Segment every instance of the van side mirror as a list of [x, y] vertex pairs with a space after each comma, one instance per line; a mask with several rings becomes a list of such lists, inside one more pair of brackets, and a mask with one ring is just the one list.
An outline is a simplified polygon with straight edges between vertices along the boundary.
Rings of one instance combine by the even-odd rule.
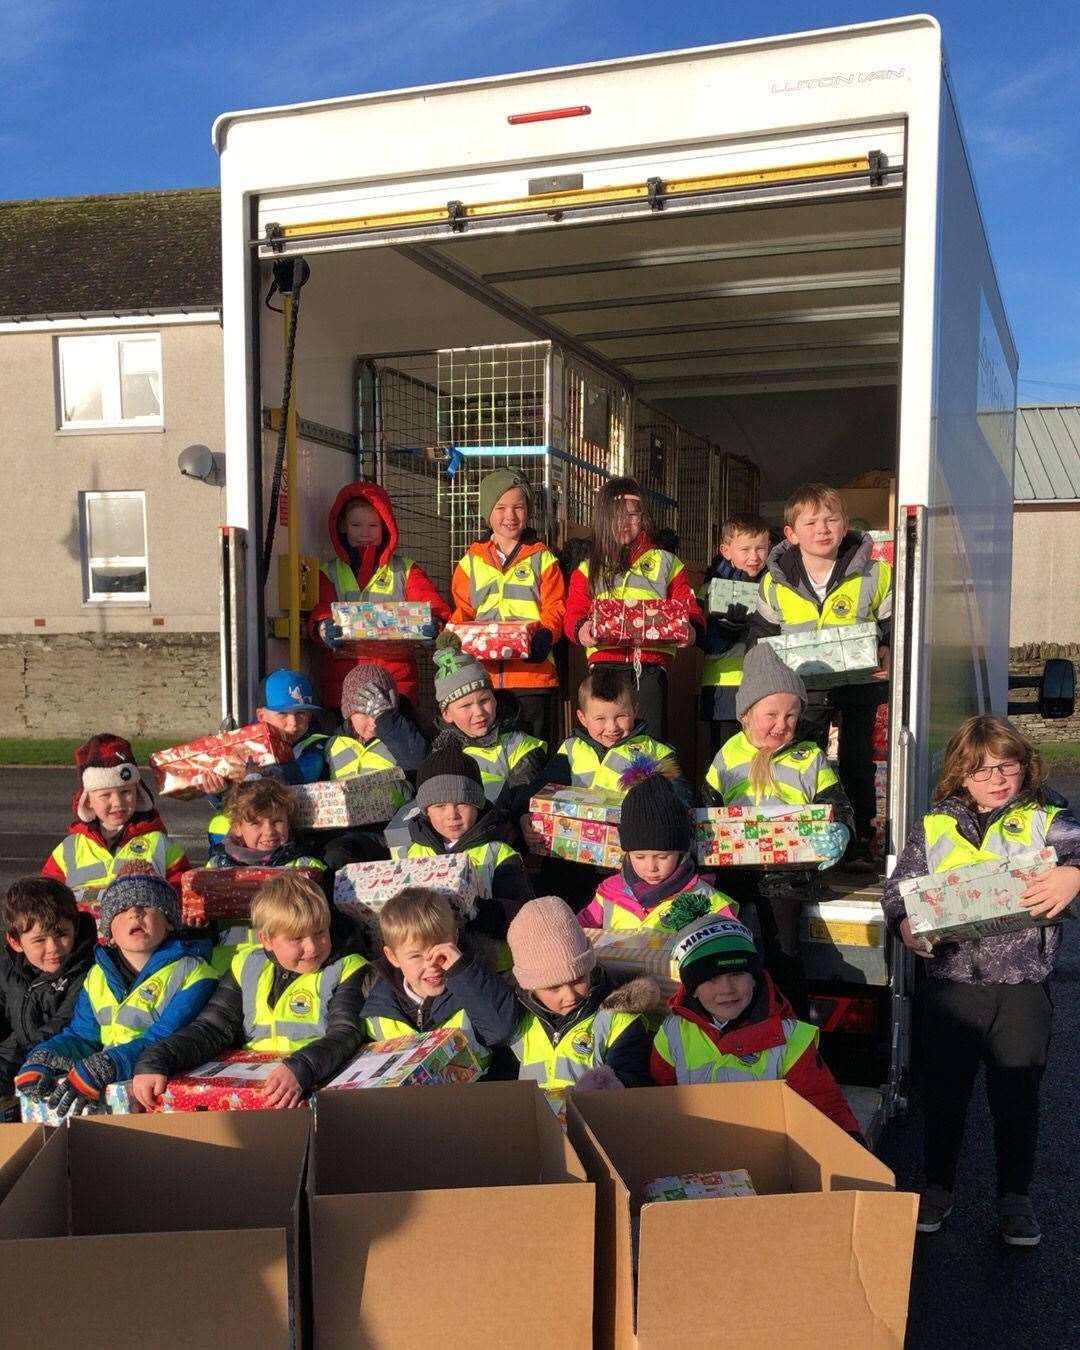
[[1040, 715], [1046, 720], [1059, 720], [1072, 717], [1075, 705], [1075, 671], [1072, 661], [1055, 658], [1045, 662], [1039, 700]]

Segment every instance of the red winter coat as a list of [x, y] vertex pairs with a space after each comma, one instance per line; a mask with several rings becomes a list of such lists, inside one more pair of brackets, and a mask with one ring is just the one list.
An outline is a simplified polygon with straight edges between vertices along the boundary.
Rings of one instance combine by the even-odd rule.
[[[136, 813], [111, 845], [107, 844], [98, 822], [86, 823], [76, 818], [69, 825], [67, 833], [83, 835], [93, 840], [101, 847], [113, 853], [130, 841], [141, 835], [157, 832], [167, 836], [166, 826], [155, 809]], [[192, 867], [181, 846], [173, 842], [168, 844], [168, 857], [165, 878], [179, 891], [181, 875]], [[66, 875], [57, 860], [58, 845], [46, 859], [41, 869], [41, 875], [48, 876], [66, 884]]]
[[[681, 984], [669, 1004], [671, 1013], [696, 1024], [716, 1046], [720, 1054], [737, 1057], [755, 1055], [785, 1043], [783, 1020], [795, 1020], [795, 1011], [767, 974], [762, 972], [747, 1014], [731, 1030], [718, 1028], [702, 1013]], [[846, 1132], [861, 1138], [860, 1128], [831, 1072], [824, 1063], [816, 1044], [811, 1044], [783, 1078], [787, 1084]], [[660, 1085], [675, 1085], [675, 1070], [657, 1051], [654, 1045], [651, 1057], [650, 1072], [654, 1082]]]
[[[353, 482], [343, 487], [334, 500], [328, 516], [328, 534], [333, 551], [347, 566], [351, 566], [347, 548], [337, 526], [343, 511], [351, 502], [364, 501], [377, 512], [383, 524], [383, 541], [381, 546], [364, 549], [355, 575], [358, 590], [363, 590], [376, 570], [387, 563], [397, 550], [398, 530], [389, 496], [381, 486], [367, 482]], [[339, 708], [343, 680], [359, 659], [350, 656], [336, 655], [324, 646], [318, 636], [319, 623], [331, 616], [330, 604], [339, 598], [334, 582], [321, 572], [319, 579], [319, 600], [308, 621], [309, 636], [318, 643], [320, 650], [320, 691], [324, 707]], [[433, 617], [440, 625], [449, 620], [450, 609], [422, 569], [411, 561], [406, 574], [405, 599], [430, 603]], [[415, 706], [420, 698], [416, 659], [409, 657], [365, 657], [361, 660], [383, 666], [394, 679], [398, 692]]]
[[[565, 635], [570, 642], [579, 643], [578, 630], [589, 617], [593, 604], [588, 573], [579, 567], [570, 576], [564, 620]], [[678, 566], [668, 585], [666, 599], [679, 601], [686, 604], [691, 625], [704, 630], [706, 620], [689, 581], [689, 575], [684, 565], [676, 559]], [[633, 660], [633, 648], [609, 647], [597, 649], [589, 659], [590, 664], [605, 663], [630, 664]], [[672, 665], [672, 658], [662, 651], [643, 646], [640, 653], [643, 664], [658, 664], [667, 669]], [[647, 535], [641, 532], [631, 548], [630, 563], [634, 562], [646, 551], [657, 546]]]

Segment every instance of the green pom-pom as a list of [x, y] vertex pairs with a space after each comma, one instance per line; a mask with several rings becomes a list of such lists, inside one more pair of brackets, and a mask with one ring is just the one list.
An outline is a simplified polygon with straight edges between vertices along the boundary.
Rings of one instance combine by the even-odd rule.
[[709, 898], [705, 895], [693, 892], [679, 896], [671, 905], [660, 921], [660, 926], [671, 931], [680, 931], [698, 919], [710, 913], [712, 908]]
[[444, 630], [436, 640], [433, 661], [437, 675], [444, 678], [453, 675], [461, 663], [461, 641], [457, 634]]

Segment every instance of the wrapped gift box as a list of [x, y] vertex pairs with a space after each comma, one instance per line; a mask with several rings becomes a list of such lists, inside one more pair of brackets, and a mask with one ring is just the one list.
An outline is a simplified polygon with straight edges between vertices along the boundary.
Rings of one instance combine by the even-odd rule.
[[757, 1195], [747, 1169], [736, 1169], [731, 1171], [697, 1172], [658, 1178], [646, 1184], [643, 1195], [643, 1203], [650, 1203], [689, 1199], [748, 1197]]
[[389, 899], [408, 887], [419, 887], [444, 892], [464, 922], [476, 917], [479, 894], [477, 872], [468, 856], [451, 854], [437, 857], [403, 858], [389, 861], [348, 864], [336, 871], [334, 897], [337, 908], [358, 921], [370, 924]]
[[975, 863], [939, 873], [903, 879], [899, 885], [913, 934], [927, 939], [932, 943], [969, 940], [1046, 924], [1048, 920], [1034, 919], [1018, 900], [1034, 875], [1048, 871], [1056, 864], [1057, 854], [1051, 846], [1016, 853], [997, 862]]
[[673, 956], [673, 950], [679, 937], [678, 933], [647, 927], [634, 931], [587, 929], [586, 933], [594, 948], [598, 964], [618, 979], [628, 979], [641, 975], [647, 975], [655, 980], [664, 998], [671, 998], [680, 982], [677, 962]]
[[548, 855], [610, 869], [621, 867], [622, 853], [618, 838], [618, 825], [591, 819], [582, 819], [570, 816], [532, 813], [530, 822], [542, 841], [537, 851]]
[[267, 1109], [262, 1089], [268, 1074], [283, 1060], [282, 1056], [239, 1051], [209, 1062], [188, 1073], [169, 1080], [161, 1100], [161, 1109], [166, 1112], [249, 1110]]
[[352, 1090], [373, 1088], [472, 1083], [481, 1075], [482, 1068], [464, 1032], [460, 1028], [442, 1027], [421, 1035], [400, 1037], [370, 1044], [337, 1076], [326, 1084], [326, 1090]]
[[192, 799], [207, 793], [206, 775], [213, 774], [230, 781], [241, 781], [251, 769], [291, 761], [292, 747], [277, 729], [263, 723], [256, 723], [239, 729], [152, 753], [149, 758], [158, 792], [165, 797]]
[[[38, 1123], [53, 1126], [59, 1126], [63, 1124], [66, 1117], [57, 1114], [54, 1110], [50, 1109], [45, 1101], [29, 1098], [20, 1091], [15, 1095], [18, 1106], [18, 1118], [24, 1123]], [[108, 1114], [108, 1106], [103, 1102], [89, 1103], [84, 1114]]]
[[874, 530], [869, 532], [872, 541], [871, 560], [882, 560], [893, 567], [895, 559], [895, 540], [892, 531]]
[[744, 606], [752, 612], [755, 608], [759, 592], [759, 583], [755, 581], [742, 581], [720, 578], [714, 578], [709, 581], [707, 604], [708, 611], [713, 614], [724, 614], [732, 604]]
[[784, 633], [762, 639], [775, 649], [784, 663], [799, 674], [810, 687], [823, 688], [846, 684], [872, 682], [872, 672], [879, 667], [878, 652], [879, 640], [876, 622], [865, 622]]
[[459, 635], [463, 652], [486, 661], [501, 661], [528, 658], [532, 639], [541, 626], [536, 622], [519, 622], [499, 621], [495, 622], [477, 622], [448, 625], [448, 629]]
[[812, 847], [811, 836], [833, 820], [831, 805], [812, 805], [801, 808], [767, 811], [741, 806], [698, 808], [694, 814], [695, 854], [700, 864], [711, 866], [772, 866], [815, 863], [825, 860]]
[[691, 634], [687, 605], [680, 601], [661, 600], [623, 601], [611, 599], [594, 601], [590, 622], [598, 646], [640, 646], [686, 642]]
[[298, 829], [315, 830], [343, 829], [388, 821], [411, 796], [411, 790], [403, 773], [395, 768], [364, 773], [352, 778], [295, 785], [290, 790], [296, 805], [296, 824]]
[[429, 642], [432, 632], [432, 616], [430, 603], [425, 601], [384, 601], [368, 599], [354, 602], [332, 602], [331, 609], [333, 622], [341, 627], [343, 638], [348, 641], [373, 642]]
[[534, 816], [563, 817], [618, 826], [620, 819], [623, 794], [612, 790], [566, 786], [553, 784], [545, 787], [535, 794], [530, 801], [530, 812]]
[[211, 868], [191, 869], [181, 875], [181, 904], [183, 923], [199, 925], [212, 921], [240, 922], [245, 923], [249, 920], [251, 902], [262, 885], [286, 870], [318, 883], [322, 874], [314, 868], [241, 867], [237, 868]]
[[144, 1113], [144, 1108], [134, 1097], [131, 1092], [131, 1080], [108, 1085], [105, 1090], [105, 1105], [109, 1113], [113, 1115], [135, 1114]]

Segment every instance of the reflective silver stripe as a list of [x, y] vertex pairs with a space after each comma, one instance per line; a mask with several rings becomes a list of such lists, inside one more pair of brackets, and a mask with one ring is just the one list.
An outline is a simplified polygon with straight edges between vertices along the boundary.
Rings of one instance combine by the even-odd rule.
[[340, 746], [340, 749], [332, 750], [328, 760], [332, 770], [339, 770], [358, 756], [357, 749], [345, 737], [335, 737], [331, 743], [332, 746]]
[[65, 881], [69, 888], [73, 889], [106, 880], [109, 875], [110, 864], [98, 859], [81, 866], [76, 865], [77, 852], [81, 835], [69, 834], [64, 839], [61, 846], [62, 851], [61, 855], [65, 873]]
[[256, 1022], [256, 1001], [259, 978], [269, 959], [262, 949], [255, 949], [245, 955], [237, 981], [242, 995], [244, 1033], [247, 1042], [265, 1038], [271, 1034], [270, 1027]]
[[[1005, 859], [1015, 852], [1044, 847], [1052, 817], [1042, 808], [1023, 812], [1029, 824], [1022, 837], [1015, 840], [1009, 839], [1000, 827], [1007, 811], [989, 828], [978, 846], [978, 850]], [[926, 847], [928, 869], [931, 873], [947, 870], [946, 861], [956, 847], [956, 839], [947, 833]]]
[[[803, 769], [786, 762], [783, 751], [780, 756], [772, 760], [770, 766], [775, 783], [790, 787], [804, 795], [807, 801], [812, 801], [816, 793], [817, 773], [819, 766], [819, 755], [812, 755]], [[748, 781], [748, 770], [752, 759], [742, 759], [734, 763], [729, 763], [722, 750], [721, 757], [720, 790], [725, 796]]]
[[[404, 559], [395, 554], [386, 565], [376, 570], [363, 590], [356, 588], [354, 575], [348, 564], [336, 557], [330, 565], [330, 570], [322, 569], [334, 585], [337, 599], [343, 601], [355, 601], [375, 597], [397, 601], [405, 599], [405, 583], [407, 566], [410, 560]], [[340, 585], [347, 575], [352, 578], [353, 584]], [[390, 582], [389, 587], [382, 586], [382, 582], [388, 573]]]
[[661, 1027], [667, 1047], [677, 1084], [684, 1084], [690, 1081], [685, 1054], [685, 1049], [679, 1027], [680, 1018], [673, 1016], [664, 1019]]
[[157, 1015], [155, 1011], [129, 1004], [125, 1002], [117, 1008], [115, 1016], [115, 1024], [137, 1031], [144, 1031], [152, 1025]]
[[[316, 1019], [300, 1021], [274, 1015], [272, 1010], [270, 1024], [256, 1022], [259, 980], [270, 961], [262, 952], [247, 954], [239, 981], [243, 1002], [243, 1011], [246, 1040], [250, 1042], [279, 1036], [290, 1040], [314, 1040], [326, 1034], [328, 1000], [325, 987], [335, 988], [340, 979], [345, 957], [319, 971], [315, 983], [314, 997], [318, 1015]], [[307, 977], [299, 976], [285, 987], [278, 999], [276, 1006], [287, 1000], [294, 985]], [[261, 962], [254, 960], [260, 956], [264, 956]]]

